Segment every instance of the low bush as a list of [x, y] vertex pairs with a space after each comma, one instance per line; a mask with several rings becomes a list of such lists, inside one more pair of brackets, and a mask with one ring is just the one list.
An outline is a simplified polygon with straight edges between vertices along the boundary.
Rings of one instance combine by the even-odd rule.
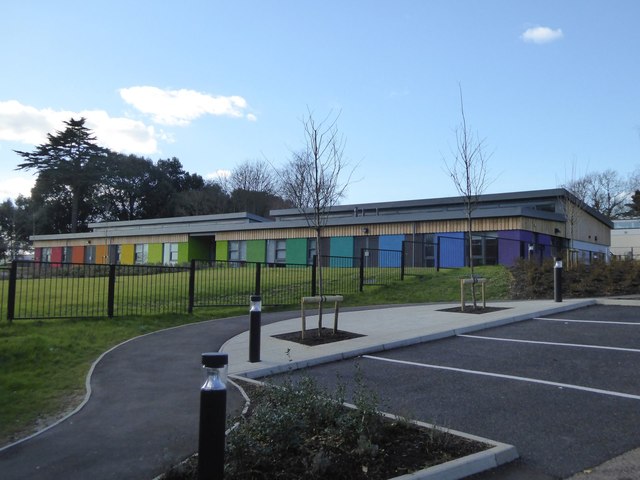
[[[346, 389], [341, 385], [331, 392], [319, 387], [312, 379], [305, 377], [295, 383], [289, 378], [278, 386], [269, 386], [252, 389], [250, 414], [236, 419], [238, 425], [228, 434], [225, 458], [225, 479], [234, 480], [265, 479], [282, 479], [381, 480], [391, 478], [486, 449], [486, 445], [460, 438], [437, 429], [424, 429], [402, 420], [391, 420], [377, 411], [377, 396], [366, 388], [357, 375], [352, 401], [356, 408], [348, 408], [343, 405]], [[197, 458], [193, 457], [164, 475], [163, 480], [197, 480]]]
[[[564, 265], [562, 276], [562, 295], [571, 298], [580, 298], [640, 294], [640, 262], [626, 259], [612, 259], [608, 262], [598, 261], [590, 263], [579, 263], [571, 265]], [[548, 259], [541, 263], [536, 261], [521, 260], [511, 269], [512, 279], [510, 292], [513, 299], [551, 299], [554, 295], [554, 260]]]

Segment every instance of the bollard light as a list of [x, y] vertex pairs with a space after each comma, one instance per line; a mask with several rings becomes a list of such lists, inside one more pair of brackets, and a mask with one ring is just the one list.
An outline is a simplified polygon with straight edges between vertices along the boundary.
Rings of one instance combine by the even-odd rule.
[[557, 257], [555, 262], [554, 269], [554, 302], [562, 302], [562, 275], [563, 263], [561, 257]]
[[227, 395], [226, 386], [228, 363], [228, 354], [216, 353], [202, 353], [202, 363], [205, 374], [204, 382], [201, 388], [200, 407], [198, 471], [198, 480], [222, 480], [224, 475], [224, 462], [226, 419], [226, 399]]
[[250, 327], [249, 350], [249, 360], [251, 363], [260, 362], [260, 358], [261, 314], [261, 295], [250, 295]]

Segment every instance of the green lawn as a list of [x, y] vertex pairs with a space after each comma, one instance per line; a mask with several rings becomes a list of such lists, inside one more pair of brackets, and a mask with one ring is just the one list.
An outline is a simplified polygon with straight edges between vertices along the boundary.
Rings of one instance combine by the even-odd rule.
[[[84, 395], [84, 381], [90, 365], [102, 352], [127, 339], [164, 328], [208, 319], [247, 314], [247, 307], [196, 309], [194, 315], [174, 314], [117, 317], [112, 319], [98, 318], [43, 320], [17, 320], [10, 324], [5, 320], [0, 321], [0, 446], [35, 430], [42, 422], [47, 423], [54, 417], [75, 407]], [[395, 281], [385, 286], [366, 286], [364, 292], [346, 294], [344, 306], [349, 306], [459, 301], [459, 279], [469, 273], [464, 269], [427, 271], [421, 276], [408, 276], [403, 282]], [[507, 299], [510, 273], [503, 267], [479, 267], [476, 272], [490, 279], [487, 289], [488, 299]], [[266, 280], [265, 288], [291, 290], [297, 294], [303, 291], [300, 282], [292, 281], [291, 286], [277, 276], [282, 274], [274, 271], [272, 278]], [[129, 283], [122, 281], [123, 289], [128, 289], [129, 301], [136, 306], [149, 304], [136, 296], [137, 288], [133, 278]], [[168, 296], [173, 292], [161, 275], [154, 276], [160, 286], [158, 296]], [[328, 277], [329, 284], [339, 290], [339, 281], [350, 281], [354, 269], [344, 269], [348, 278]], [[91, 282], [100, 279], [84, 279]]]

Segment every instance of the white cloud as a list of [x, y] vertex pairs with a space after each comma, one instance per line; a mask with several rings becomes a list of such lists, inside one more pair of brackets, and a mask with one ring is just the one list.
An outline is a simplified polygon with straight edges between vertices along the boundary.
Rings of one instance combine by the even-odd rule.
[[231, 175], [231, 170], [219, 169], [214, 172], [206, 174], [205, 178], [209, 180], [223, 180], [229, 178]]
[[163, 136], [156, 132], [153, 126], [147, 126], [142, 122], [126, 118], [110, 117], [107, 112], [99, 110], [90, 110], [77, 112], [47, 109], [39, 109], [26, 105], [14, 100], [0, 101], [0, 141], [13, 141], [33, 145], [47, 142], [47, 133], [52, 133], [66, 128], [63, 122], [70, 119], [83, 117], [87, 119], [86, 126], [94, 132], [97, 143], [105, 147], [121, 152], [143, 154], [150, 154], [158, 151], [157, 139]]
[[553, 42], [563, 38], [563, 33], [561, 29], [553, 29], [546, 27], [539, 26], [537, 27], [529, 28], [520, 37], [524, 42], [531, 43], [541, 44]]
[[18, 176], [14, 177], [2, 176], [2, 180], [0, 180], [0, 201], [9, 198], [15, 199], [18, 195], [29, 196], [35, 183], [35, 176]]
[[[247, 101], [241, 96], [214, 96], [187, 89], [173, 90], [163, 90], [159, 88], [150, 86], [136, 86], [119, 90], [122, 99], [144, 114], [150, 115], [156, 123], [167, 125], [174, 125], [185, 126], [195, 119], [205, 115], [243, 117], [247, 108]], [[256, 121], [256, 116], [250, 113], [245, 116], [250, 121]]]

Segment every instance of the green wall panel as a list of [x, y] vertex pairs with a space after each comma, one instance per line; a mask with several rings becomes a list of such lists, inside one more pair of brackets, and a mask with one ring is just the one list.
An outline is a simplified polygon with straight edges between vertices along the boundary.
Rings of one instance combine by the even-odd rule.
[[286, 239], [286, 259], [287, 263], [292, 264], [303, 264], [303, 265], [307, 263], [307, 239]]
[[246, 261], [251, 262], [259, 262], [261, 263], [266, 262], [266, 240], [248, 240], [246, 243]]
[[223, 261], [227, 261], [228, 259], [228, 241], [217, 241], [216, 243], [215, 258], [217, 260]]
[[[351, 267], [354, 265], [352, 259], [354, 251], [354, 241], [353, 237], [332, 237], [330, 240], [330, 253], [331, 259], [329, 264], [333, 267]], [[350, 257], [348, 258], [332, 258], [334, 257]]]
[[149, 264], [162, 264], [163, 260], [163, 243], [153, 243], [148, 245], [148, 260], [147, 260]]
[[183, 242], [178, 244], [178, 263], [179, 265], [188, 263], [189, 261], [189, 243], [185, 242]]

